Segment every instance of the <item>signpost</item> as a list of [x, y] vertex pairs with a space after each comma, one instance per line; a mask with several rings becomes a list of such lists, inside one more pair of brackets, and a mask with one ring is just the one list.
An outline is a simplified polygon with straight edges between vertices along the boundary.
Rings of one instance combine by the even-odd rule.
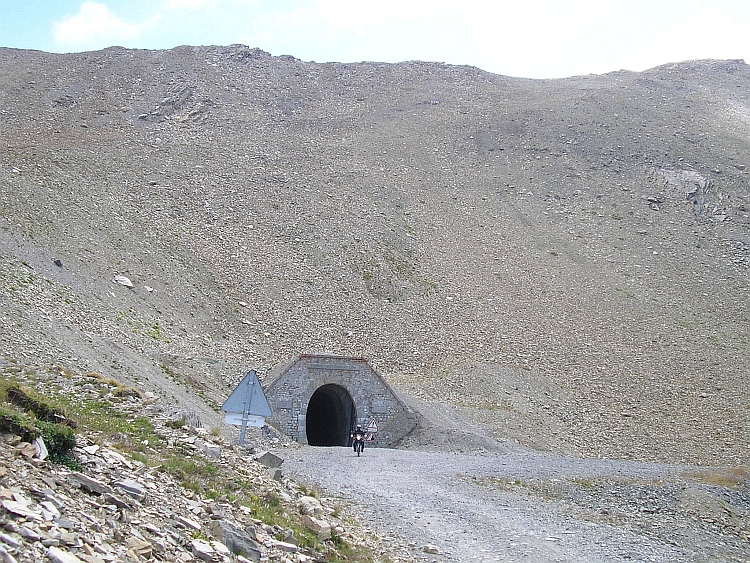
[[255, 370], [250, 370], [222, 406], [222, 411], [226, 413], [225, 418], [225, 423], [241, 426], [239, 444], [243, 445], [247, 426], [262, 427], [265, 423], [265, 418], [273, 415], [260, 383]]
[[366, 433], [366, 437], [365, 440], [369, 442], [377, 442], [377, 438], [378, 428], [377, 422], [375, 418], [371, 417], [368, 421], [364, 429]]

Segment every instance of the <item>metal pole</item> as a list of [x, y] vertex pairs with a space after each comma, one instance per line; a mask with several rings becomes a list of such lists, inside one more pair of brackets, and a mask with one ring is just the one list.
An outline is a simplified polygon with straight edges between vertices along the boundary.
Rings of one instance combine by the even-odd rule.
[[[243, 406], [243, 412], [240, 435], [239, 441], [239, 445], [244, 445], [247, 424], [249, 412], [249, 406], [251, 403], [252, 396], [252, 392], [254, 387], [254, 379], [251, 379], [248, 383], [247, 388], [248, 388], [245, 396], [245, 400]], [[245, 376], [247, 377], [256, 372], [252, 370]]]

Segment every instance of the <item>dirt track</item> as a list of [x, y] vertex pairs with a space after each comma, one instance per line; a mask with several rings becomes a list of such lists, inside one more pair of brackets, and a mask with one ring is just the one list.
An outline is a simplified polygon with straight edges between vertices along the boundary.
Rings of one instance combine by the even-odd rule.
[[[439, 562], [516, 561], [542, 562], [685, 561], [749, 561], [746, 524], [750, 498], [747, 491], [707, 485], [694, 480], [696, 468], [640, 463], [566, 458], [533, 453], [489, 454], [476, 455], [370, 448], [359, 458], [349, 449], [303, 447], [286, 456], [285, 473], [331, 494], [357, 500], [375, 532], [401, 546], [400, 557]], [[735, 520], [721, 522], [721, 513], [712, 513], [712, 499], [724, 507], [725, 516]], [[438, 554], [425, 553], [424, 546], [436, 546]]]

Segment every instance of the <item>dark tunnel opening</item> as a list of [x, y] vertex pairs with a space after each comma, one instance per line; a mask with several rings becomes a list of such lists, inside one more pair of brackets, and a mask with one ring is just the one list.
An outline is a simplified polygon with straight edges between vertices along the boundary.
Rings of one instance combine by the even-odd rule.
[[309, 445], [318, 446], [347, 446], [349, 442], [349, 437], [353, 422], [356, 418], [356, 414], [354, 402], [347, 390], [339, 385], [328, 384], [322, 386], [315, 391], [310, 399], [307, 409], [306, 422], [307, 441]]

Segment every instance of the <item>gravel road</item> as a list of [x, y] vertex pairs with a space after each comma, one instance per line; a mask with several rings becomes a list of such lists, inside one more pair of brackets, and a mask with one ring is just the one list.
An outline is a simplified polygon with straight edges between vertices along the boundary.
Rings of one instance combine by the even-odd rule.
[[747, 517], [750, 500], [746, 480], [741, 488], [710, 485], [695, 478], [699, 475], [695, 467], [560, 457], [536, 453], [496, 453], [468, 454], [370, 448], [359, 458], [347, 447], [302, 447], [288, 454], [284, 464], [285, 474], [320, 489], [326, 494], [356, 500], [360, 512], [375, 533], [389, 541], [401, 559], [440, 562], [483, 562], [506, 561], [547, 562], [606, 562], [749, 561]]

